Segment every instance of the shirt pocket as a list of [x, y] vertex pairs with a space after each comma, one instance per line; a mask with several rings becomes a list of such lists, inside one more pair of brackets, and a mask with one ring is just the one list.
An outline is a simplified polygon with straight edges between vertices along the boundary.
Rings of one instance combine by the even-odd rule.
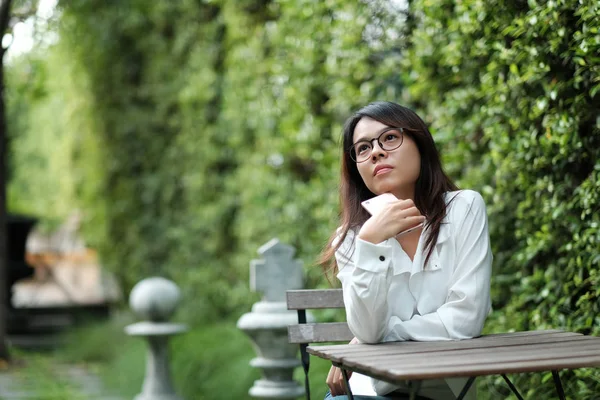
[[420, 316], [434, 312], [440, 307], [447, 302], [449, 287], [452, 275], [453, 265], [451, 260], [444, 260], [438, 256], [434, 258], [433, 254], [420, 276], [422, 282], [419, 299], [417, 306]]

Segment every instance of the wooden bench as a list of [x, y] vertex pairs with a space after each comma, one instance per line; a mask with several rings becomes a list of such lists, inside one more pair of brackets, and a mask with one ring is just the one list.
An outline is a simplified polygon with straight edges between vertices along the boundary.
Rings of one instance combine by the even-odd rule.
[[[309, 379], [308, 375], [310, 363], [307, 347], [309, 343], [338, 342], [350, 342], [354, 337], [346, 322], [338, 323], [333, 322], [329, 323], [307, 323], [306, 310], [317, 309], [337, 309], [344, 308], [344, 303], [341, 289], [330, 289], [328, 290], [290, 290], [286, 292], [287, 296], [287, 306], [289, 310], [297, 310], [298, 314], [298, 325], [290, 325], [288, 328], [288, 339], [290, 344], [299, 344], [302, 364], [305, 374], [305, 382], [306, 398], [310, 400], [310, 394]], [[347, 394], [350, 393], [348, 380], [348, 376], [346, 370], [342, 370], [345, 380]]]

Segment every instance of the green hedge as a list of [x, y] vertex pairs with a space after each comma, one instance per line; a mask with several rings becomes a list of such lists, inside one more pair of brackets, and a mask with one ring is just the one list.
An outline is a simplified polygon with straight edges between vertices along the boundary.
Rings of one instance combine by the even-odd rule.
[[[414, 19], [410, 48], [404, 64], [410, 73], [406, 73], [411, 102], [419, 108], [430, 123], [436, 137], [443, 145], [451, 174], [460, 177], [461, 186], [480, 188], [487, 200], [495, 258], [493, 280], [495, 314], [487, 329], [491, 331], [552, 328], [566, 329], [584, 333], [600, 334], [599, 323], [600, 210], [599, 206], [600, 180], [600, 18], [600, 4], [596, 1], [470, 1], [460, 2], [423, 0], [411, 2]], [[580, 382], [569, 379], [570, 390], [580, 390], [578, 398], [592, 398], [600, 390], [596, 376]], [[535, 377], [524, 387], [531, 387], [527, 398], [551, 397], [548, 386], [540, 387]], [[576, 374], [588, 376], [588, 370]]]

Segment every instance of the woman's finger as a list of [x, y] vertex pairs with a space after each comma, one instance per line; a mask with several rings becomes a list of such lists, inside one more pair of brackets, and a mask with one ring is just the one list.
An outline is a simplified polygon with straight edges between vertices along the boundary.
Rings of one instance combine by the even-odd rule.
[[340, 368], [336, 368], [336, 374], [334, 386], [335, 386], [335, 391], [337, 396], [345, 394], [343, 387], [340, 380], [341, 373], [339, 369]]
[[[337, 380], [337, 386], [336, 390], [339, 394], [340, 395], [346, 394], [346, 388], [345, 381], [342, 370], [338, 367], [336, 372]], [[352, 373], [351, 371], [347, 371], [348, 379], [350, 379]]]
[[345, 386], [344, 386], [342, 373], [340, 368], [336, 368], [335, 377], [335, 387], [337, 395], [344, 395], [345, 393]]
[[338, 368], [332, 366], [331, 371], [330, 369], [331, 378], [328, 384], [332, 396], [336, 396], [340, 394], [338, 389], [337, 380], [337, 372]]
[[409, 207], [411, 208], [404, 209], [398, 212], [398, 216], [401, 218], [403, 217], [416, 216], [420, 216], [422, 215], [418, 208], [414, 207]]
[[342, 377], [341, 371], [339, 368], [332, 366], [330, 369], [326, 382], [331, 392], [332, 396], [337, 396], [345, 394]]
[[[338, 368], [340, 372], [340, 384], [345, 394], [345, 388], [346, 390], [345, 383], [345, 382], [342, 370]], [[347, 375], [348, 375], [348, 379], [350, 379], [352, 372], [353, 371], [346, 371]]]
[[414, 201], [410, 199], [406, 199], [404, 200], [398, 200], [397, 202], [393, 202], [392, 204], [401, 209], [405, 209], [410, 208], [415, 206]]
[[398, 237], [402, 235], [406, 234], [420, 228], [425, 221], [425, 217], [421, 216], [416, 216], [412, 217], [409, 217], [404, 220], [405, 224], [405, 227], [400, 230], [395, 236]]
[[332, 366], [330, 369], [326, 379], [326, 383], [332, 395], [335, 396], [334, 391], [334, 383], [335, 371], [336, 367]]

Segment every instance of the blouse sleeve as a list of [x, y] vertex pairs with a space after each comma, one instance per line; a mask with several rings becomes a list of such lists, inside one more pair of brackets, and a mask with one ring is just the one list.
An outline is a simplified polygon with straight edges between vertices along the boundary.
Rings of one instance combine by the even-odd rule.
[[390, 314], [387, 302], [387, 295], [391, 278], [390, 268], [391, 270], [392, 247], [386, 242], [375, 244], [356, 238], [354, 231], [349, 231], [344, 241], [335, 254], [339, 272], [337, 276], [342, 284], [347, 320], [350, 330], [361, 343], [377, 343], [382, 341], [388, 329], [387, 324], [390, 319]]
[[434, 312], [424, 315], [416, 315], [406, 322], [393, 315], [389, 320], [389, 329], [385, 341], [411, 340], [423, 341], [434, 340], [465, 339], [475, 337], [481, 334], [485, 320], [491, 309], [490, 292], [490, 286], [492, 259], [485, 203], [480, 195], [475, 192], [470, 192], [474, 194], [471, 204], [454, 234], [456, 235], [456, 263], [445, 303]]

